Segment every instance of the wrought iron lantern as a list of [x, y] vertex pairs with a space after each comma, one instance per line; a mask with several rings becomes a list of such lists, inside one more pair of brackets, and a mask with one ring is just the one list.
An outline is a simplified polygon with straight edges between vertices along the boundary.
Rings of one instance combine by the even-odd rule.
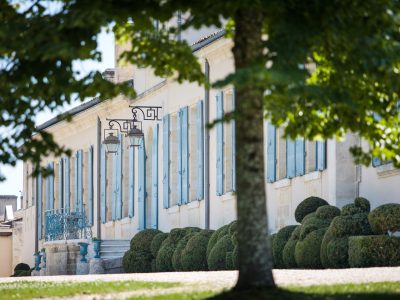
[[[103, 144], [105, 147], [107, 153], [116, 153], [121, 142], [119, 138], [119, 133], [124, 133], [126, 137], [128, 137], [130, 147], [137, 147], [141, 145], [141, 140], [144, 136], [142, 129], [142, 121], [139, 121], [137, 117], [137, 113], [141, 112], [144, 120], [153, 120], [160, 121], [159, 112], [160, 107], [156, 106], [130, 106], [132, 109], [132, 119], [107, 119], [109, 122], [109, 128], [104, 130], [104, 137]], [[114, 129], [114, 125], [118, 125], [116, 130]]]
[[109, 153], [115, 153], [119, 150], [118, 149], [120, 142], [118, 137], [113, 135], [115, 134], [113, 132], [109, 132], [107, 136], [104, 140], [103, 143], [108, 154]]

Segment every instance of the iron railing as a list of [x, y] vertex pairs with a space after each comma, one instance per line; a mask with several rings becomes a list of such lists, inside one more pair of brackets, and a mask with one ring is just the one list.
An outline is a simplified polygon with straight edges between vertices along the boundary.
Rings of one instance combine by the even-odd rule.
[[87, 221], [84, 209], [81, 211], [69, 211], [65, 209], [54, 209], [52, 210], [45, 211], [45, 240], [48, 241], [64, 240], [73, 239], [89, 239], [92, 237], [91, 226], [87, 222]]

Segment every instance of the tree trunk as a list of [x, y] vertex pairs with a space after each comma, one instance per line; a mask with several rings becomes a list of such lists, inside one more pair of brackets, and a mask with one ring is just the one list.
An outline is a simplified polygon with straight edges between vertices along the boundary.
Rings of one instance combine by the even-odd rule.
[[[237, 84], [235, 88], [235, 107], [237, 150], [236, 148], [237, 190], [238, 234], [239, 256], [239, 278], [235, 288], [241, 290], [255, 288], [274, 288], [275, 286], [272, 274], [272, 254], [267, 243], [268, 234], [264, 167], [263, 126], [263, 89], [251, 83], [243, 85]], [[233, 51], [236, 71], [262, 63], [262, 11], [253, 5], [249, 8], [241, 9], [236, 12], [235, 19], [235, 28], [234, 47]]]

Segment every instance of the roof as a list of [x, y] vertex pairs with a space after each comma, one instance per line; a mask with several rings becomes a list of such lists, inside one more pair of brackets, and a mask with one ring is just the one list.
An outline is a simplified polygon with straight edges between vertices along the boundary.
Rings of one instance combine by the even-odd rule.
[[[95, 106], [102, 101], [97, 97], [84, 103], [69, 110], [37, 126], [38, 131], [44, 130], [57, 123], [64, 120], [68, 116], [73, 116]], [[225, 35], [225, 30], [219, 30], [219, 31], [204, 37], [195, 42], [191, 46], [193, 53], [203, 48], [217, 40], [221, 38]]]
[[15, 195], [0, 195], [0, 200], [3, 199], [17, 199], [17, 196]]

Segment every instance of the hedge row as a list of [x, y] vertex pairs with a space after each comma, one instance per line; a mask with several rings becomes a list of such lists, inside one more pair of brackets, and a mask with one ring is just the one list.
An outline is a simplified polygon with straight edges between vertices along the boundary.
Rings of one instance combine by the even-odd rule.
[[[300, 203], [295, 211], [295, 219], [302, 224], [286, 226], [270, 237], [273, 252], [274, 264], [275, 268], [336, 268], [382, 266], [400, 266], [399, 238], [390, 236], [394, 231], [400, 231], [400, 204], [386, 204], [379, 207], [370, 212], [370, 204], [367, 199], [360, 197], [356, 198], [352, 204], [345, 205], [342, 209], [328, 205], [326, 201], [317, 197], [309, 197]], [[381, 234], [376, 237], [371, 234]]]
[[170, 233], [164, 233], [158, 230], [151, 229], [147, 229], [140, 232], [131, 240], [130, 250], [126, 252], [123, 258], [123, 265], [125, 272], [132, 273], [183, 271], [227, 270], [236, 269], [238, 253], [236, 235], [236, 220], [230, 224], [226, 225], [215, 231], [211, 230], [203, 230], [194, 227], [178, 228], [173, 229]]

